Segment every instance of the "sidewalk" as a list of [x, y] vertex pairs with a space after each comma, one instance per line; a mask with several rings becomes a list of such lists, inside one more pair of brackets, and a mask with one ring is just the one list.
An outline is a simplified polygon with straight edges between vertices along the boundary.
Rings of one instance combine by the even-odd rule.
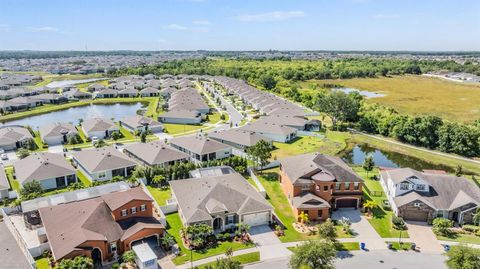
[[[219, 254], [221, 255], [212, 256], [204, 259], [198, 260], [193, 262], [193, 267], [212, 262], [214, 262], [218, 259], [227, 257], [224, 255], [226, 254]], [[236, 256], [255, 252], [259, 251], [259, 250], [256, 246], [252, 248], [244, 249], [236, 251], [233, 252], [233, 256]], [[184, 264], [176, 266], [177, 269], [189, 269], [192, 267], [191, 266], [190, 262]]]

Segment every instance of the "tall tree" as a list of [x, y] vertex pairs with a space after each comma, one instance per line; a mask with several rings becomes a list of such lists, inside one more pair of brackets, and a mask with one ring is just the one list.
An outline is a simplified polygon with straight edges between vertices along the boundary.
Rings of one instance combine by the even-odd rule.
[[336, 256], [336, 251], [334, 242], [327, 240], [317, 240], [315, 241], [309, 241], [305, 243], [301, 244], [294, 250], [289, 263], [291, 269], [335, 269], [334, 261]]
[[367, 180], [369, 177], [369, 172], [370, 172], [374, 169], [375, 165], [374, 159], [372, 155], [370, 154], [366, 156], [363, 162], [363, 166], [362, 164], [363, 169], [367, 172]]
[[261, 140], [254, 145], [248, 148], [247, 149], [247, 153], [252, 159], [255, 163], [257, 167], [258, 166], [262, 167], [268, 164], [268, 160], [270, 159], [272, 155], [271, 153], [274, 149], [272, 144], [264, 140]]
[[360, 109], [360, 102], [357, 95], [351, 94], [346, 94], [342, 92], [338, 91], [334, 91], [326, 94], [319, 94], [317, 101], [316, 107], [319, 111], [327, 113], [331, 117], [333, 126], [334, 125], [335, 127], [338, 121], [356, 121], [358, 118], [358, 113]]
[[457, 246], [453, 246], [450, 251], [446, 252], [447, 259], [446, 262], [447, 266], [451, 269], [480, 269], [480, 250], [463, 245], [459, 245]]

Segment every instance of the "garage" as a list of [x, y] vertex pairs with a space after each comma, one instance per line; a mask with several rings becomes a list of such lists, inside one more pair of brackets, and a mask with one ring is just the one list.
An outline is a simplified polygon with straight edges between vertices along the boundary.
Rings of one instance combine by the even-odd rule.
[[336, 208], [357, 208], [358, 203], [358, 199], [350, 198], [346, 199], [337, 199], [336, 202]]
[[270, 212], [259, 212], [261, 213], [257, 213], [245, 215], [243, 217], [243, 223], [250, 225], [251, 227], [255, 226], [264, 225], [268, 224], [270, 220]]
[[403, 219], [406, 220], [415, 221], [419, 221], [426, 222], [428, 218], [429, 213], [428, 211], [418, 210], [405, 210], [403, 213]]

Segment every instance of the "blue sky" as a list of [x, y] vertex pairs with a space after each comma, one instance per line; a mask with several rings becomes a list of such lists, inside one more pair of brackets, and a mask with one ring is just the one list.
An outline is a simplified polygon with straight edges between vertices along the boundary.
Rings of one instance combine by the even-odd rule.
[[86, 50], [115, 50], [119, 49], [136, 50], [265, 50], [269, 49], [290, 50], [480, 50], [480, 1], [474, 0], [277, 0], [85, 0], [78, 1], [61, 0], [2, 0], [0, 4], [0, 50]]

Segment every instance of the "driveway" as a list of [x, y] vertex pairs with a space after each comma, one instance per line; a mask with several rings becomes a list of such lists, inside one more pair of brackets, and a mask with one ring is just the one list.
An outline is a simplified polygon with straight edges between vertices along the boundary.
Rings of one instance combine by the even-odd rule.
[[383, 249], [387, 248], [385, 241], [378, 234], [375, 230], [370, 224], [365, 216], [363, 216], [359, 210], [351, 209], [339, 209], [333, 212], [332, 219], [337, 220], [341, 220], [343, 217], [348, 218], [351, 223], [351, 228], [355, 234], [355, 240], [361, 242], [365, 243], [368, 250]]
[[261, 226], [255, 226], [250, 229], [250, 234], [252, 239], [256, 244], [260, 252], [260, 260], [275, 259], [275, 258], [288, 257], [292, 254], [286, 247], [284, 247], [282, 243], [270, 228], [266, 224]]
[[423, 252], [442, 253], [443, 249], [429, 225], [423, 222], [416, 222], [408, 221], [407, 223], [408, 231], [411, 241], [415, 243], [420, 251]]
[[63, 149], [64, 149], [63, 145], [53, 145], [48, 147], [48, 152], [53, 153], [63, 153]]
[[30, 268], [26, 258], [17, 244], [13, 236], [3, 222], [0, 222], [0, 252], [1, 268], [20, 269], [26, 269]]

